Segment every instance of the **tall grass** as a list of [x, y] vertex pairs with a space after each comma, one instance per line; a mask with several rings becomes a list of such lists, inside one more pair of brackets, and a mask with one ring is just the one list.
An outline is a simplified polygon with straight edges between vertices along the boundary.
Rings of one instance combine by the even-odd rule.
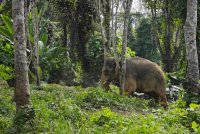
[[[53, 84], [49, 85], [44, 85], [40, 87], [31, 86], [31, 99], [35, 114], [32, 126], [24, 126], [21, 133], [55, 133], [62, 134], [70, 133], [68, 134], [87, 133], [111, 133], [138, 134], [142, 133], [149, 134], [155, 133], [168, 134], [174, 133], [183, 134], [200, 131], [199, 125], [200, 121], [198, 114], [200, 114], [200, 110], [199, 105], [194, 104], [188, 109], [184, 108], [184, 102], [180, 99], [177, 101], [172, 103], [167, 111], [158, 105], [152, 105], [152, 101], [133, 97], [121, 96], [115, 93], [105, 92], [100, 88], [90, 88], [84, 89], [80, 87], [68, 87]], [[15, 113], [15, 105], [13, 101], [13, 89], [8, 88], [0, 89], [0, 133], [10, 133], [15, 132], [13, 125], [13, 121]]]

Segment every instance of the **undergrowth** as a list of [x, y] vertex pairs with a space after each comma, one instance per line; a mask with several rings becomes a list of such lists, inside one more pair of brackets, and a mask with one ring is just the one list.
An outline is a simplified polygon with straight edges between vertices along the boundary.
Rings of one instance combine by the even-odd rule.
[[[21, 133], [66, 133], [70, 134], [77, 133], [111, 133], [138, 134], [142, 133], [147, 134], [157, 133], [164, 134], [175, 134], [200, 133], [200, 106], [196, 104], [190, 104], [189, 108], [185, 108], [185, 102], [180, 99], [175, 102], [171, 103], [168, 110], [164, 110], [161, 106], [152, 104], [152, 100], [146, 100], [141, 98], [121, 96], [114, 92], [106, 92], [99, 88], [90, 88], [84, 89], [80, 87], [68, 87], [53, 84], [49, 85], [43, 85], [40, 87], [32, 86], [31, 91], [31, 99], [34, 110], [35, 117], [31, 126], [25, 124]], [[11, 133], [15, 132], [13, 122], [15, 114], [15, 105], [13, 101], [13, 89], [8, 88], [0, 89], [0, 133]]]

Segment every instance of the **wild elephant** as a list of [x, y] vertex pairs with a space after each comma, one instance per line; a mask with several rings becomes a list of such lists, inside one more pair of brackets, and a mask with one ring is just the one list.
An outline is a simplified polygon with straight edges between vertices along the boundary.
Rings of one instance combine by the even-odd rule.
[[[162, 105], [163, 105], [166, 109], [168, 105], [166, 97], [165, 81], [163, 72], [160, 67], [156, 64], [146, 59], [138, 57], [131, 57], [126, 60], [126, 66], [125, 85], [124, 90], [129, 95], [133, 94], [134, 92], [147, 93], [154, 97], [156, 102], [159, 102], [160, 99]], [[112, 81], [115, 81], [119, 83], [120, 75], [120, 70], [116, 65], [115, 59], [111, 57], [105, 59], [103, 69], [102, 67], [101, 82], [102, 86], [107, 90], [111, 90], [109, 86]]]

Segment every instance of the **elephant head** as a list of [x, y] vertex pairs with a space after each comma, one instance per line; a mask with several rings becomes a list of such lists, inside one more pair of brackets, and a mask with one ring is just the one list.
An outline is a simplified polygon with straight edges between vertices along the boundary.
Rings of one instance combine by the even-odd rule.
[[103, 87], [108, 90], [110, 89], [109, 85], [111, 81], [116, 80], [114, 81], [119, 81], [119, 65], [117, 65], [115, 59], [113, 58], [106, 58], [104, 61], [104, 65], [102, 69], [101, 80], [102, 87]]

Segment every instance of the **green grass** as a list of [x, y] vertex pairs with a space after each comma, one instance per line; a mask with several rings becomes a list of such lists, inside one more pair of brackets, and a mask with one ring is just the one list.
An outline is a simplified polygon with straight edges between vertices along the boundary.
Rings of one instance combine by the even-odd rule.
[[[53, 85], [45, 85], [38, 87], [33, 86], [31, 89], [31, 100], [35, 113], [35, 117], [31, 126], [28, 125], [24, 125], [21, 133], [41, 133], [76, 134], [80, 133], [84, 134], [89, 133], [102, 134], [106, 133], [143, 134], [150, 134], [154, 133], [165, 134], [188, 134], [195, 131], [195, 133], [200, 132], [199, 124], [200, 124], [200, 106], [192, 103], [189, 109], [184, 108], [185, 104], [181, 99], [171, 104], [168, 110], [164, 110], [161, 106], [153, 104], [152, 100], [148, 100], [132, 97], [121, 96], [112, 92], [105, 92], [100, 88], [90, 88], [84, 89], [80, 87], [67, 87], [51, 84]], [[15, 114], [15, 106], [13, 102], [13, 89], [7, 88], [0, 89], [0, 133], [11, 133], [15, 132], [13, 125], [13, 121]]]

